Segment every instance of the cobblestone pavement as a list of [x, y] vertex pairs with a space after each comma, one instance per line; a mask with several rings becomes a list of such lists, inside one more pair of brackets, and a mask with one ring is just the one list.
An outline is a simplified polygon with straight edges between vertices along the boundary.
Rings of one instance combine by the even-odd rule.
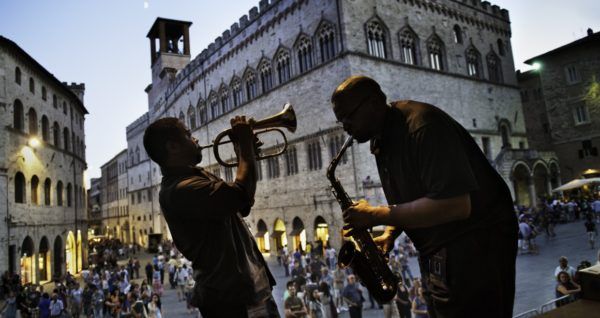
[[[563, 255], [568, 257], [570, 266], [576, 267], [583, 259], [595, 263], [598, 249], [590, 249], [582, 220], [571, 223], [558, 225], [555, 230], [556, 237], [548, 239], [544, 233], [536, 239], [539, 251], [538, 255], [524, 254], [518, 256], [517, 261], [516, 295], [515, 299], [514, 314], [537, 308], [554, 298], [555, 281], [553, 275], [554, 270], [558, 263], [558, 258]], [[165, 318], [192, 317], [201, 317], [196, 313], [190, 313], [186, 307], [185, 303], [177, 300], [176, 290], [166, 286], [162, 299], [164, 315]], [[275, 257], [268, 257], [267, 261], [277, 281], [273, 294], [283, 318], [283, 302], [282, 298], [286, 283], [289, 278], [285, 277], [283, 268], [277, 264]], [[362, 317], [383, 317], [383, 311], [379, 309], [365, 309]], [[412, 258], [408, 261], [414, 275], [419, 276], [419, 271], [416, 258]], [[151, 254], [137, 254], [143, 267], [151, 258]], [[348, 317], [348, 312], [343, 312], [339, 317]], [[365, 308], [370, 308], [368, 300], [364, 304]], [[46, 284], [46, 290], [51, 290], [52, 286]]]

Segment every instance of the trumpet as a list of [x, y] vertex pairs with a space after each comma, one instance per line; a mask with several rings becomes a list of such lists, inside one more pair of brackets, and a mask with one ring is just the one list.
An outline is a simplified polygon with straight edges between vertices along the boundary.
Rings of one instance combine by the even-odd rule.
[[[254, 134], [257, 135], [273, 131], [277, 132], [282, 135], [284, 144], [281, 150], [272, 154], [263, 156], [257, 154], [256, 160], [261, 160], [277, 156], [282, 154], [286, 151], [288, 143], [284, 132], [280, 128], [285, 128], [291, 133], [295, 132], [297, 125], [296, 116], [292, 105], [287, 102], [284, 106], [282, 111], [274, 115], [257, 121], [251, 118], [248, 121], [252, 130], [260, 130]], [[223, 138], [230, 135], [232, 129], [227, 129], [217, 135], [212, 144], [204, 146], [200, 146], [200, 149], [213, 148], [213, 151], [215, 158], [220, 165], [227, 167], [233, 167], [237, 166], [237, 162], [228, 163], [222, 160], [219, 154], [219, 146], [224, 144], [231, 143], [231, 140], [222, 141]]]

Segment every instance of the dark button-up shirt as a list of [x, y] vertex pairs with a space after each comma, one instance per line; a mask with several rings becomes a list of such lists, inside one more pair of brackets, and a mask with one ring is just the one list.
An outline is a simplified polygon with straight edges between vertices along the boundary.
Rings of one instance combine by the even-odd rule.
[[228, 183], [200, 168], [188, 168], [164, 169], [159, 201], [176, 246], [187, 259], [191, 260], [195, 271], [196, 286], [194, 292], [194, 301], [197, 306], [212, 306], [221, 304], [254, 304], [270, 294], [271, 286], [275, 285], [275, 281], [242, 217], [241, 211], [247, 216], [253, 201], [240, 183]]
[[[455, 221], [426, 228], [406, 230], [406, 232], [422, 255], [429, 255], [456, 238], [479, 228], [485, 228], [511, 218], [515, 219], [510, 192], [503, 179], [491, 165], [467, 130], [439, 108], [427, 104], [411, 101], [400, 101], [392, 104], [386, 116], [382, 137], [371, 141], [371, 150], [375, 155], [382, 186], [389, 205], [411, 202], [423, 197], [434, 199], [445, 199], [469, 193], [471, 200], [471, 214], [467, 219]], [[440, 215], [446, 211], [439, 211]]]

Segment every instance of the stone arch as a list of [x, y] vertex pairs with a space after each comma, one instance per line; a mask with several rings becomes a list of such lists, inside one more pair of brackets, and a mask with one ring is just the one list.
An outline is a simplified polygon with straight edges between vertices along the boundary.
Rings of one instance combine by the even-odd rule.
[[62, 270], [62, 266], [64, 259], [64, 252], [63, 241], [62, 237], [58, 235], [56, 237], [54, 241], [53, 248], [53, 271], [55, 276], [62, 276], [63, 271]]
[[16, 99], [13, 103], [13, 128], [17, 130], [23, 131], [24, 129], [24, 111], [22, 102], [18, 99]]
[[544, 199], [551, 194], [550, 177], [550, 172], [549, 168], [546, 163], [541, 160], [537, 160], [533, 165], [532, 172], [533, 184], [535, 188], [535, 193], [536, 199], [540, 198]]
[[68, 231], [67, 240], [66, 244], [64, 248], [66, 257], [65, 258], [65, 263], [67, 272], [73, 274], [77, 273], [77, 268], [76, 259], [77, 249], [75, 237], [74, 233], [72, 231]]
[[262, 253], [266, 253], [270, 252], [270, 243], [269, 232], [266, 224], [261, 218], [257, 223], [255, 236], [257, 244], [259, 248], [259, 249]]
[[287, 232], [285, 224], [283, 220], [279, 218], [277, 218], [274, 222], [272, 238], [273, 238], [273, 246], [278, 250], [288, 245], [287, 238]]
[[42, 127], [42, 140], [45, 142], [49, 142], [50, 138], [50, 129], [48, 117], [46, 115], [42, 115], [42, 121], [41, 119]]
[[289, 233], [292, 238], [292, 244], [293, 250], [300, 249], [303, 251], [306, 249], [306, 242], [307, 244], [306, 236], [306, 232], [305, 228], [304, 223], [299, 217], [295, 217], [292, 222], [292, 231]]
[[515, 196], [515, 201], [517, 205], [531, 206], [532, 201], [531, 194], [529, 190], [529, 186], [531, 182], [531, 175], [532, 171], [526, 163], [522, 161], [516, 161], [511, 170], [511, 179], [513, 183], [514, 192]]
[[329, 225], [325, 219], [325, 218], [319, 215], [315, 218], [314, 223], [314, 239], [315, 241], [319, 241], [321, 242], [323, 247], [328, 245], [328, 243], [330, 235], [329, 231], [330, 231]]
[[29, 134], [34, 136], [38, 134], [38, 128], [37, 113], [33, 107], [31, 107], [28, 111], [28, 126]]
[[14, 197], [15, 203], [26, 203], [26, 184], [25, 177], [22, 172], [18, 171], [15, 175], [14, 180]]
[[36, 279], [35, 270], [35, 249], [33, 240], [30, 236], [26, 236], [23, 241], [21, 247], [20, 271], [21, 279], [22, 284], [35, 283]]
[[39, 281], [43, 282], [51, 280], [51, 252], [49, 242], [46, 236], [43, 236], [39, 243], [38, 256], [38, 261]]

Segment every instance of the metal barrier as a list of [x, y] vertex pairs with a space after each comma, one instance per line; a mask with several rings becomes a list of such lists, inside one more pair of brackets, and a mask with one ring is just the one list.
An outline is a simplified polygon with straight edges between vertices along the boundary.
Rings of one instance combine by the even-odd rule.
[[[566, 300], [572, 297], [570, 296], [572, 295], [567, 295], [560, 297], [547, 302], [540, 307], [540, 313], [542, 313], [542, 314], [552, 310], [556, 308], [556, 302]], [[570, 302], [572, 301], [568, 301], [563, 304], [571, 303]]]
[[512, 317], [514, 318], [530, 318], [535, 317], [539, 315], [539, 313], [536, 309], [532, 309], [532, 310], [527, 311], [519, 314], [515, 316]]

